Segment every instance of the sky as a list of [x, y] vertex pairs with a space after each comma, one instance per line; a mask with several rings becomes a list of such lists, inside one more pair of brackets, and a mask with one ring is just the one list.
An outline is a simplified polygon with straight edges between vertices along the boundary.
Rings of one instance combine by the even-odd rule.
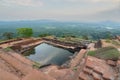
[[65, 21], [80, 21], [84, 22], [99, 21], [109, 21], [120, 22], [120, 0], [0, 0], [0, 20], [36, 20], [45, 19]]

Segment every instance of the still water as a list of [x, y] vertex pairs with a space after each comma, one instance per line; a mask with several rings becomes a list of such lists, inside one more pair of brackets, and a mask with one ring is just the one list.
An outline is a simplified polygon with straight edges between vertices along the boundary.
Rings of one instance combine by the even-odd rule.
[[36, 62], [38, 62], [43, 65], [46, 64], [52, 64], [61, 65], [68, 60], [69, 60], [69, 56], [72, 56], [74, 54], [72, 53], [67, 50], [61, 48], [55, 47], [51, 45], [44, 43], [43, 43], [39, 45], [33, 49], [31, 49], [31, 50], [24, 53], [24, 55], [28, 57], [30, 59]]

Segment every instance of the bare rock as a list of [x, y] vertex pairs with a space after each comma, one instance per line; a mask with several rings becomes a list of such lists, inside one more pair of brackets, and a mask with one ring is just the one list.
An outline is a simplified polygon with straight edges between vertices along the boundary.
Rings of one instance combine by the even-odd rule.
[[108, 60], [107, 63], [108, 64], [112, 66], [116, 66], [116, 62], [111, 60]]
[[80, 64], [80, 63], [86, 52], [86, 50], [85, 49], [81, 49], [79, 53], [77, 54], [75, 58], [72, 59], [70, 63], [71, 67], [72, 68], [73, 68]]
[[20, 80], [20, 77], [19, 79], [16, 75], [9, 73], [11, 72], [8, 72], [2, 69], [0, 69], [0, 80]]
[[55, 80], [57, 79], [53, 79], [53, 78], [49, 76], [44, 74], [37, 70], [32, 70], [34, 71], [30, 71], [32, 72], [30, 73], [21, 80]]
[[74, 78], [74, 72], [70, 69], [61, 69], [57, 66], [53, 65], [50, 66], [45, 68], [41, 70], [42, 72], [46, 74], [51, 76], [57, 80], [73, 80]]
[[111, 80], [115, 80], [116, 75], [115, 77], [115, 72], [113, 68], [109, 65], [107, 64], [105, 60], [102, 60], [94, 57], [88, 56], [86, 62], [85, 66], [90, 68], [91, 69], [95, 72], [97, 73], [92, 73], [93, 77], [97, 79], [98, 77], [98, 80], [99, 80], [99, 75], [102, 75], [103, 80], [104, 79]]

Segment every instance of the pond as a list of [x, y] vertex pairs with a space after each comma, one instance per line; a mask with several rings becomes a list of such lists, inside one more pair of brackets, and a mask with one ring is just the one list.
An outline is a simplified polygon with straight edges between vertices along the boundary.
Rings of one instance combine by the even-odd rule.
[[71, 58], [68, 57], [73, 55], [73, 53], [67, 50], [53, 46], [45, 43], [43, 43], [39, 45], [35, 47], [35, 48], [28, 51], [24, 53], [22, 53], [30, 59], [36, 62], [38, 62], [43, 65], [50, 64], [62, 65], [64, 63]]

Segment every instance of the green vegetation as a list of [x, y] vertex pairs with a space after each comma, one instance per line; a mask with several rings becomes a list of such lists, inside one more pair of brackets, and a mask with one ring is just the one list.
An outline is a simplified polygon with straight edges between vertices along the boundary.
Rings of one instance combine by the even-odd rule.
[[[57, 37], [61, 37], [67, 34], [70, 34], [71, 36], [71, 34], [76, 37], [78, 38], [84, 36], [82, 35], [86, 35], [90, 38], [88, 39], [92, 39], [97, 40], [102, 38], [105, 39], [107, 38], [105, 37], [110, 38], [112, 36], [116, 35], [120, 35], [120, 28], [118, 24], [114, 25], [110, 24], [111, 25], [105, 24], [103, 26], [103, 23], [98, 24], [94, 23], [84, 23], [68, 22], [48, 22], [32, 21], [25, 22], [23, 21], [17, 21], [13, 22], [1, 22], [0, 25], [0, 34], [2, 34], [6, 32], [7, 29], [7, 32], [11, 32], [15, 33], [14, 37], [15, 37], [19, 36], [16, 33], [16, 29], [19, 28], [26, 26], [27, 26], [33, 29], [34, 31], [33, 37], [34, 35], [34, 37], [38, 37], [39, 34], [44, 34], [49, 33], [47, 34], [55, 35]], [[114, 29], [109, 29], [109, 30], [105, 27], [108, 26], [112, 28]], [[3, 39], [3, 36], [0, 35], [0, 38]]]
[[33, 31], [32, 28], [19, 28], [18, 27], [17, 32], [20, 38], [21, 37], [27, 38], [32, 36], [33, 35]]
[[3, 40], [0, 40], [0, 42], [3, 42]]
[[81, 43], [81, 41], [92, 41], [90, 40], [85, 40], [79, 37], [80, 38], [75, 37], [77, 38], [69, 37], [64, 38], [61, 37], [57, 38], [59, 41], [72, 43]]
[[39, 37], [46, 37], [51, 35], [47, 33], [46, 33], [44, 34], [40, 34]]
[[89, 37], [87, 35], [83, 35], [82, 38], [86, 40], [89, 40]]
[[112, 39], [113, 37], [112, 33], [109, 31], [107, 31], [106, 34], [106, 39]]
[[63, 37], [61, 38], [68, 38], [68, 37], [72, 38], [76, 38], [76, 36], [72, 34], [65, 34], [61, 36]]
[[99, 58], [109, 60], [107, 59], [118, 60], [119, 56], [120, 58], [120, 53], [116, 48], [112, 47], [103, 47], [105, 48], [101, 48], [95, 51], [92, 51], [88, 52], [88, 55], [94, 56]]
[[89, 50], [88, 55], [93, 56], [95, 56], [96, 52], [94, 51], [90, 51]]
[[111, 43], [111, 40], [110, 39], [106, 39], [106, 41], [104, 42]]
[[13, 38], [13, 34], [15, 33], [9, 32], [5, 32], [5, 34], [4, 32], [2, 36], [6, 38], [4, 39], [12, 39]]
[[73, 71], [77, 71], [77, 69], [79, 68], [75, 67], [74, 66]]
[[112, 39], [112, 44], [117, 45], [115, 46], [120, 46], [120, 42], [113, 40]]
[[13, 50], [9, 47], [5, 48], [4, 47], [4, 51], [8, 51], [6, 52], [11, 51]]
[[39, 64], [41, 63], [35, 62], [34, 61], [33, 68], [35, 68], [39, 69], [41, 65]]

